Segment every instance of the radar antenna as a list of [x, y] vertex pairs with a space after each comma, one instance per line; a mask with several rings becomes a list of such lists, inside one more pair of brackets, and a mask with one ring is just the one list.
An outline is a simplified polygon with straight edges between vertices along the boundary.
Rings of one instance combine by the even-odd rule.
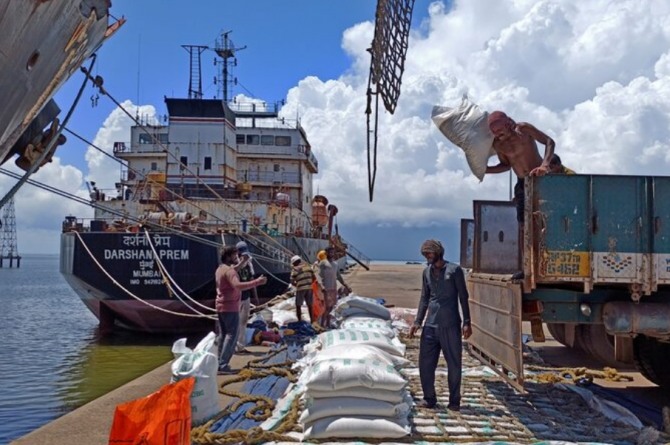
[[237, 84], [237, 79], [231, 76], [229, 69], [237, 65], [236, 52], [246, 49], [246, 46], [240, 47], [235, 47], [234, 43], [228, 37], [232, 31], [222, 32], [221, 37], [217, 39], [215, 48], [214, 49], [215, 53], [222, 59], [219, 63], [220, 67], [219, 76], [221, 80], [219, 83], [221, 85], [223, 96], [223, 101], [227, 103], [229, 96], [229, 83]]

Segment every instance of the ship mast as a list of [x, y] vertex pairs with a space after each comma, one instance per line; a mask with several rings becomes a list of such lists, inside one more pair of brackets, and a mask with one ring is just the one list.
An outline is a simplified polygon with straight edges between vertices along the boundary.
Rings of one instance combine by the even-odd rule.
[[189, 84], [188, 99], [202, 99], [203, 94], [202, 91], [201, 68], [201, 54], [209, 47], [198, 45], [183, 45], [181, 46], [189, 52], [190, 60], [190, 69]]
[[216, 45], [214, 49], [216, 53], [222, 60], [218, 62], [221, 68], [219, 72], [219, 84], [222, 86], [223, 100], [227, 104], [229, 96], [229, 82], [236, 84], [238, 80], [230, 75], [229, 67], [237, 66], [236, 52], [245, 49], [247, 46], [239, 47], [235, 47], [234, 43], [228, 37], [232, 31], [228, 31], [221, 34], [221, 37], [216, 40]]

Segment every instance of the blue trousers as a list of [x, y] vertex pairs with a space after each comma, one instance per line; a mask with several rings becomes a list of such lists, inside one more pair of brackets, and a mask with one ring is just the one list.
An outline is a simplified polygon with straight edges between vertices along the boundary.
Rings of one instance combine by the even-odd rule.
[[219, 354], [219, 369], [227, 368], [236, 348], [238, 335], [240, 314], [237, 312], [219, 312], [218, 317], [220, 329]]
[[462, 335], [460, 326], [454, 326], [433, 328], [428, 326], [423, 327], [420, 341], [419, 364], [420, 379], [425, 401], [432, 406], [438, 402], [435, 389], [435, 373], [441, 351], [447, 363], [449, 396], [449, 406], [460, 406], [461, 397], [460, 392], [462, 373]]

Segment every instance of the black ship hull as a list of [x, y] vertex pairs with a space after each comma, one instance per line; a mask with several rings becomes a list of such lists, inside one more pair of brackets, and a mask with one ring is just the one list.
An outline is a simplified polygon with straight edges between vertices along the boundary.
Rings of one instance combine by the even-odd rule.
[[[242, 239], [236, 235], [202, 234], [185, 237], [170, 233], [152, 233], [148, 239], [145, 234], [113, 232], [69, 232], [61, 235], [61, 273], [86, 305], [100, 321], [101, 330], [106, 333], [117, 327], [149, 333], [184, 333], [212, 330], [215, 322], [214, 301], [216, 295], [214, 273], [219, 264], [219, 248], [222, 244], [233, 245]], [[290, 272], [288, 264], [271, 257], [245, 239], [249, 245], [257, 274], [262, 274], [269, 278], [267, 284], [257, 289], [262, 302], [281, 294], [287, 289]], [[318, 251], [327, 247], [328, 240], [277, 236], [276, 241], [287, 247], [292, 246], [313, 261]]]

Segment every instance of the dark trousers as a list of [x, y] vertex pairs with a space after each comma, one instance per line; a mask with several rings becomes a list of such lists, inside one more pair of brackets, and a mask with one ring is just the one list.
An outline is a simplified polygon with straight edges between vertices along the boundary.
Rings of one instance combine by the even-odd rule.
[[437, 402], [435, 387], [435, 374], [440, 352], [442, 352], [447, 363], [449, 395], [449, 406], [459, 406], [461, 398], [460, 392], [462, 369], [462, 339], [460, 325], [443, 328], [436, 328], [425, 326], [422, 331], [420, 342], [419, 365], [420, 379], [424, 395], [424, 399], [428, 404], [433, 405]]
[[219, 370], [227, 368], [234, 353], [237, 342], [240, 316], [239, 312], [219, 312], [218, 315], [220, 334], [219, 341]]

